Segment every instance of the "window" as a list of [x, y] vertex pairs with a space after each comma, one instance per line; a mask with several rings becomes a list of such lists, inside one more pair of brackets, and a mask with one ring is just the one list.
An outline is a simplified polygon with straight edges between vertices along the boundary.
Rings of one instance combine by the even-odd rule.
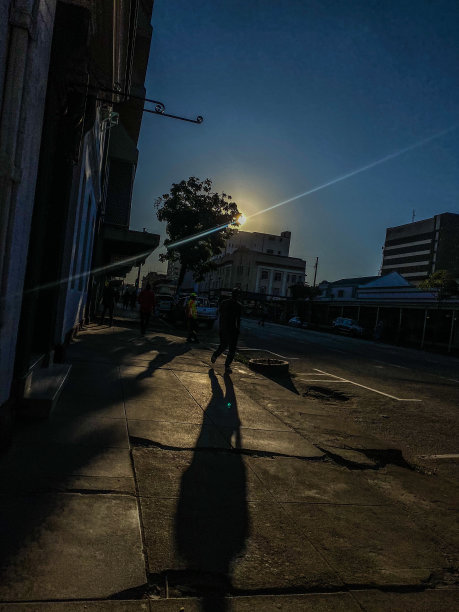
[[343, 297], [344, 295], [344, 290], [338, 290], [338, 297]]
[[261, 279], [263, 280], [267, 280], [269, 276], [269, 274], [267, 270], [262, 270], [261, 275]]
[[267, 253], [269, 254], [273, 254], [273, 250], [271, 249], [267, 249]]
[[237, 266], [237, 273], [238, 275], [242, 275], [243, 271], [243, 267], [244, 266], [241, 265]]
[[274, 281], [280, 282], [282, 279], [282, 273], [280, 272], [275, 272], [274, 277]]
[[272, 289], [272, 292], [274, 296], [279, 296], [280, 292], [280, 289], [276, 287]]
[[266, 292], [266, 286], [260, 286], [260, 293], [265, 294]]
[[292, 283], [295, 283], [296, 281], [296, 275], [293, 275], [292, 273], [291, 278]]

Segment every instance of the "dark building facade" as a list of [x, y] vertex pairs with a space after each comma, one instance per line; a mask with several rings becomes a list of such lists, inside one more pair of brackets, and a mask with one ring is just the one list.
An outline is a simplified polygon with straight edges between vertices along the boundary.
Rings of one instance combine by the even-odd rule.
[[424, 280], [432, 273], [439, 270], [447, 270], [457, 279], [459, 279], [459, 214], [443, 213], [428, 219], [387, 229], [385, 244], [383, 248], [383, 259], [381, 273], [385, 275], [392, 272], [397, 272], [416, 285]]

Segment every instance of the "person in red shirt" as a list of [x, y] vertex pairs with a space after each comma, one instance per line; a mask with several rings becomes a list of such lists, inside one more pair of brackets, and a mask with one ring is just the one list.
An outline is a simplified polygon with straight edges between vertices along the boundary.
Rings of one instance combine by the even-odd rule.
[[140, 324], [141, 334], [144, 335], [147, 328], [150, 316], [153, 309], [155, 305], [155, 295], [151, 288], [150, 284], [147, 284], [145, 288], [140, 293], [138, 297], [138, 301], [140, 305]]

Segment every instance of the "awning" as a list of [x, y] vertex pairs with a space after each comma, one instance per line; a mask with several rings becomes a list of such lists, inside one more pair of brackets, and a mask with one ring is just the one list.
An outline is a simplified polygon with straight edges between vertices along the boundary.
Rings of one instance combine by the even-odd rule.
[[[145, 263], [146, 258], [158, 247], [160, 240], [160, 236], [156, 234], [131, 230], [125, 228], [107, 225], [102, 227], [101, 235], [104, 265], [109, 264], [111, 273], [115, 276], [124, 276], [134, 267]], [[115, 265], [117, 261], [119, 261], [119, 266]]]

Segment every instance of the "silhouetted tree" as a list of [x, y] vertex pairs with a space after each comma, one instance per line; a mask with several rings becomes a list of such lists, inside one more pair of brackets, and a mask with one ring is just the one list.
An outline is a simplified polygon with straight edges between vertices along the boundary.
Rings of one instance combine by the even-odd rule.
[[446, 270], [439, 270], [429, 275], [429, 277], [420, 283], [419, 288], [426, 290], [431, 289], [435, 289], [437, 292], [437, 298], [439, 303], [443, 300], [458, 294], [458, 285], [451, 273]]
[[[236, 203], [231, 201], [231, 196], [224, 193], [220, 194], [212, 191], [212, 182], [209, 178], [202, 181], [194, 176], [173, 185], [170, 192], [156, 199], [155, 204], [158, 220], [167, 222], [166, 231], [168, 237], [164, 242], [165, 246], [217, 227], [227, 225], [237, 221], [239, 213]], [[187, 271], [192, 271], [195, 280], [202, 280], [207, 272], [217, 267], [212, 258], [221, 253], [227, 239], [236, 230], [229, 226], [197, 239], [193, 239], [160, 255], [160, 261], [180, 261], [180, 272], [178, 280], [179, 288]]]

